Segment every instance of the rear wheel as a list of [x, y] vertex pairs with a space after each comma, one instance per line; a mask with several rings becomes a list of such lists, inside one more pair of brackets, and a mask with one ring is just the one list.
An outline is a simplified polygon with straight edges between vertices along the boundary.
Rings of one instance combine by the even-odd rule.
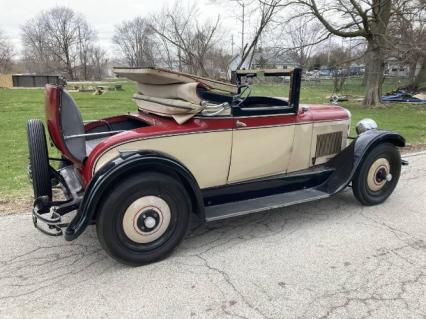
[[187, 230], [189, 224], [190, 208], [189, 198], [183, 186], [176, 179], [160, 173], [141, 173], [121, 181], [106, 195], [97, 217], [97, 234], [102, 246], [110, 256], [123, 263], [133, 265], [141, 265], [151, 263], [162, 259], [169, 255], [182, 240]]
[[52, 198], [52, 191], [49, 162], [48, 152], [44, 127], [43, 122], [36, 119], [28, 120], [27, 126], [27, 130], [29, 154], [29, 165], [28, 167], [30, 179], [33, 185], [34, 197], [37, 198], [43, 196], [47, 196], [50, 201]]
[[362, 163], [354, 177], [352, 185], [354, 196], [364, 205], [375, 205], [383, 202], [391, 195], [397, 184], [400, 176], [401, 168], [401, 159], [399, 151], [395, 145], [388, 143], [383, 143], [373, 148]]

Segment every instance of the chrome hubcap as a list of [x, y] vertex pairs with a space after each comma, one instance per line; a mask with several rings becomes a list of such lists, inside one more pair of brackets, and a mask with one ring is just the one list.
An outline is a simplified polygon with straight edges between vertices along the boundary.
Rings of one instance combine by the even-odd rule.
[[154, 227], [156, 224], [156, 219], [154, 219], [154, 218], [150, 216], [148, 217], [144, 220], [144, 223], [145, 227], [149, 228], [149, 229]]
[[390, 165], [388, 160], [384, 158], [379, 158], [372, 164], [368, 172], [367, 180], [367, 184], [369, 189], [374, 192], [379, 191], [384, 187], [386, 183], [392, 181], [392, 175], [390, 172]]
[[124, 232], [128, 238], [137, 243], [145, 244], [154, 241], [162, 236], [167, 229], [170, 223], [171, 215], [170, 208], [167, 203], [161, 198], [157, 196], [144, 196], [132, 202], [126, 210], [123, 217], [123, 228]]

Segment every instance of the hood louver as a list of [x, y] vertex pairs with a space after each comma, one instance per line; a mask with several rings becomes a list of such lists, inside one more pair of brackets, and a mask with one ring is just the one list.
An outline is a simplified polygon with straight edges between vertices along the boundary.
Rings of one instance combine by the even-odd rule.
[[315, 158], [319, 158], [324, 156], [336, 154], [341, 150], [342, 142], [343, 132], [340, 131], [338, 132], [329, 133], [325, 134], [321, 134], [317, 136], [316, 150], [315, 154]]

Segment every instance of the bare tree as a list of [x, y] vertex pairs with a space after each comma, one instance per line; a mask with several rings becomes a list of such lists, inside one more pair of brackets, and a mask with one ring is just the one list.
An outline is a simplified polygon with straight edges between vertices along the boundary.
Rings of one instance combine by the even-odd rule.
[[345, 83], [350, 73], [350, 69], [351, 55], [350, 50], [340, 47], [333, 47], [328, 53], [328, 66], [331, 68], [334, 87], [334, 92], [338, 93], [342, 92]]
[[89, 51], [88, 54], [88, 65], [90, 69], [90, 75], [91, 73], [93, 79], [96, 80], [100, 80], [105, 77], [108, 64], [109, 61], [107, 57], [106, 53], [101, 47], [97, 46], [92, 46]]
[[[415, 89], [422, 81], [426, 81], [426, 75], [423, 75], [426, 68], [424, 65], [426, 62], [426, 3], [419, 0], [409, 1], [402, 4], [396, 13], [390, 28], [390, 42], [388, 55], [397, 59], [403, 63], [409, 64], [409, 81], [408, 88]], [[420, 71], [416, 77], [417, 65], [420, 65]], [[423, 76], [423, 80], [420, 78]]]
[[24, 63], [29, 71], [33, 73], [51, 72], [57, 68], [56, 62], [53, 58], [48, 46], [46, 33], [43, 21], [39, 18], [34, 18], [27, 21], [22, 27], [22, 42], [24, 46], [23, 55]]
[[224, 49], [217, 46], [208, 52], [206, 59], [206, 66], [207, 72], [211, 77], [224, 80], [230, 80], [229, 75], [230, 77], [229, 69], [231, 63], [235, 60], [236, 56], [233, 56], [225, 51]]
[[[249, 57], [251, 62], [255, 52], [256, 47], [258, 44], [263, 33], [267, 27], [273, 20], [274, 17], [278, 12], [281, 6], [280, 7], [281, 0], [259, 0], [256, 4], [255, 12], [259, 15], [259, 20], [255, 27], [254, 34], [250, 42], [244, 43], [244, 39], [241, 46], [243, 46], [242, 51], [240, 63], [238, 64], [237, 69], [240, 69], [244, 64]], [[243, 33], [244, 35], [244, 28]]]
[[144, 18], [138, 17], [130, 21], [126, 21], [115, 27], [115, 32], [112, 40], [121, 54], [125, 59], [130, 67], [143, 66], [155, 65], [155, 59], [154, 48], [155, 44], [153, 41], [153, 32], [148, 23]]
[[285, 39], [281, 51], [287, 51], [289, 54], [300, 67], [305, 68], [308, 64], [311, 58], [314, 49], [319, 42], [319, 39], [325, 39], [324, 35], [324, 31], [318, 23], [307, 17], [303, 16], [291, 21], [293, 22], [284, 25], [282, 36]]
[[89, 68], [90, 68], [89, 63], [90, 56], [94, 48], [94, 42], [96, 38], [96, 33], [88, 24], [83, 22], [77, 28], [77, 43], [78, 47], [79, 67], [81, 76], [78, 77], [88, 81], [90, 75]]
[[412, 87], [418, 88], [419, 86], [423, 84], [424, 86], [426, 82], [426, 56], [423, 56], [423, 57], [419, 63], [420, 63], [420, 67], [419, 71], [412, 84]]
[[68, 75], [70, 80], [75, 79], [73, 64], [74, 64], [77, 54], [76, 46], [78, 42], [78, 33], [79, 27], [82, 22], [82, 20], [75, 12], [68, 8], [64, 7], [56, 7], [43, 13], [40, 17], [42, 19], [47, 37], [47, 43], [49, 50], [64, 67]]
[[9, 71], [13, 63], [12, 59], [14, 55], [14, 50], [10, 41], [9, 40], [0, 30], [0, 73], [4, 73]]
[[24, 58], [28, 64], [36, 64], [36, 72], [47, 72], [58, 71], [67, 75], [71, 81], [79, 77], [78, 70], [82, 70], [82, 78], [86, 79], [89, 78], [88, 71], [88, 56], [90, 49], [93, 45], [96, 38], [96, 34], [81, 15], [66, 7], [56, 7], [42, 12], [34, 18], [27, 21], [22, 27], [22, 38], [24, 46]]
[[316, 17], [330, 33], [340, 37], [349, 38], [364, 37], [367, 42], [367, 48], [365, 58], [367, 64], [366, 71], [366, 83], [364, 105], [375, 105], [380, 102], [382, 93], [381, 89], [384, 76], [385, 50], [388, 43], [388, 29], [390, 20], [398, 1], [405, 1], [403, 0], [338, 0], [334, 1], [324, 0], [291, 0], [285, 4], [294, 4], [300, 7], [304, 14]]
[[208, 77], [209, 73], [206, 66], [209, 52], [214, 48], [218, 40], [218, 33], [219, 17], [214, 21], [207, 21], [203, 23], [197, 20], [196, 13], [197, 9], [195, 6], [187, 8], [183, 7], [178, 1], [171, 7], [165, 8], [157, 15], [153, 17], [151, 25], [152, 30], [162, 39], [162, 44], [166, 46], [168, 55], [173, 52], [177, 59], [179, 70], [185, 70], [192, 73]]

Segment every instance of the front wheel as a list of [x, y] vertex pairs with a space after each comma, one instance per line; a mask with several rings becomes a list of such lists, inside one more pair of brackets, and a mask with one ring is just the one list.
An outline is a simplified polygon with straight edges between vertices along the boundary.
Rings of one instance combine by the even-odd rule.
[[382, 203], [391, 195], [397, 184], [400, 176], [401, 168], [401, 160], [400, 153], [395, 145], [388, 143], [383, 143], [373, 148], [369, 153], [361, 164], [356, 173], [352, 182], [353, 193], [358, 200], [364, 205], [374, 205]]
[[190, 202], [186, 190], [175, 178], [159, 173], [141, 173], [125, 179], [116, 184], [114, 188], [108, 192], [98, 214], [97, 221], [97, 234], [101, 244], [110, 256], [123, 263], [136, 266], [158, 261], [168, 256], [184, 237], [189, 224], [190, 210]]

